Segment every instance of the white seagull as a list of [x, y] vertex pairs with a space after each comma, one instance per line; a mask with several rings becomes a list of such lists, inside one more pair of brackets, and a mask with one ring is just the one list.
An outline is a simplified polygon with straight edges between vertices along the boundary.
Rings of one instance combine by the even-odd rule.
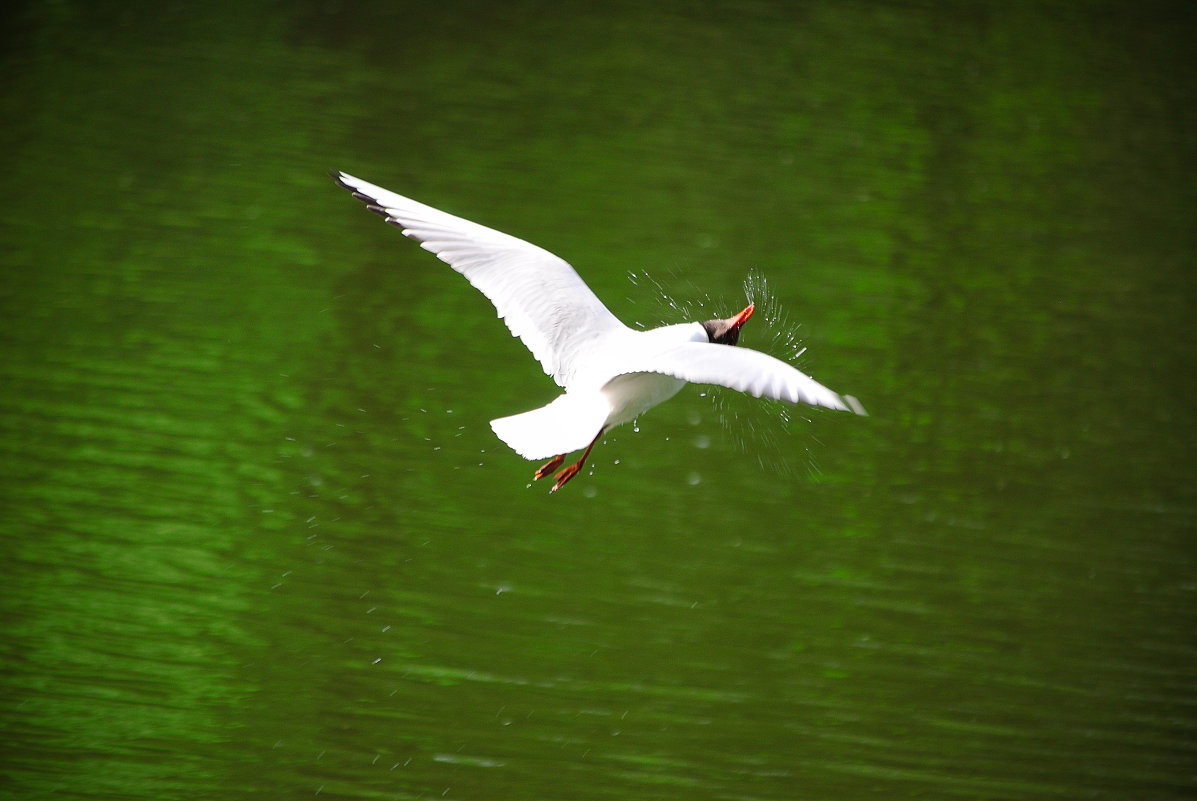
[[584, 449], [580, 458], [554, 475], [553, 493], [578, 474], [594, 445], [606, 431], [631, 420], [677, 394], [687, 382], [724, 386], [754, 396], [848, 411], [850, 407], [841, 396], [781, 360], [753, 349], [735, 348], [742, 327], [755, 310], [752, 303], [731, 318], [669, 325], [645, 331], [633, 330], [617, 320], [566, 261], [533, 244], [452, 215], [340, 172], [332, 176], [370, 209], [460, 273], [495, 305], [499, 316], [565, 392], [542, 408], [490, 421], [496, 436], [529, 461], [552, 457], [534, 473], [537, 480], [560, 468], [569, 453]]

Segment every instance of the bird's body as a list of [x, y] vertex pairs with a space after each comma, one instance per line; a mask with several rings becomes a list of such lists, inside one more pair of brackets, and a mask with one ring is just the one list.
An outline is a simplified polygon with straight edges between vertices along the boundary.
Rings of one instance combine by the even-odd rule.
[[762, 397], [847, 410], [844, 399], [786, 363], [758, 351], [735, 347], [741, 327], [755, 309], [751, 304], [732, 319], [676, 324], [640, 332], [623, 325], [596, 297], [568, 263], [532, 244], [440, 211], [340, 172], [337, 181], [387, 220], [458, 271], [493, 302], [500, 315], [565, 392], [545, 407], [491, 421], [495, 435], [528, 460], [554, 457], [535, 474], [538, 479], [561, 466], [567, 453], [585, 449], [581, 459], [557, 473], [554, 492], [578, 472], [601, 433], [631, 420], [677, 394], [687, 382], [718, 384]]

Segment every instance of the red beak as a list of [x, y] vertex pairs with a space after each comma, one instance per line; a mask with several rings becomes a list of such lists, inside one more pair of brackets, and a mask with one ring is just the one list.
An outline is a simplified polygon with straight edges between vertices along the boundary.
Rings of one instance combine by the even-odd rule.
[[755, 307], [754, 303], [751, 303], [731, 320], [732, 327], [739, 328], [752, 316]]

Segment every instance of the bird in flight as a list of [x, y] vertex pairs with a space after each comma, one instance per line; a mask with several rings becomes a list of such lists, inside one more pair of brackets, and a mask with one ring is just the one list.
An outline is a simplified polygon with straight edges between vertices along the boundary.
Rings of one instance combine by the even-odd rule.
[[[677, 324], [641, 331], [627, 327], [612, 314], [566, 261], [535, 245], [428, 206], [341, 172], [332, 174], [336, 181], [388, 222], [460, 273], [492, 302], [501, 317], [564, 392], [544, 407], [490, 421], [495, 435], [528, 460], [549, 459], [534, 473], [537, 480], [553, 474], [553, 493], [577, 475], [601, 435], [676, 395], [687, 382], [723, 386], [757, 397], [850, 411], [844, 398], [783, 361], [759, 351], [737, 346], [741, 329], [754, 312], [753, 303], [729, 318]], [[581, 458], [562, 468], [568, 454], [581, 450]]]

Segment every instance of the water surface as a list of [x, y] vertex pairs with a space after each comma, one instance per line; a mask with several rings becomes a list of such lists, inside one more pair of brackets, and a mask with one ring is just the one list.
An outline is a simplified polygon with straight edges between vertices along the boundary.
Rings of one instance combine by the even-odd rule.
[[[5, 49], [0, 366], [3, 789], [14, 797], [737, 798], [1181, 799], [1193, 795], [1196, 664], [1194, 325], [1192, 15], [1165, 4], [805, 4], [793, 13], [758, 3], [585, 7], [303, 4], [214, 14], [174, 5], [145, 12], [57, 4], [17, 13]], [[788, 351], [821, 382], [862, 399], [870, 418], [781, 408], [694, 388], [605, 439], [582, 475], [553, 497], [491, 433], [486, 421], [550, 401], [555, 388], [476, 291], [334, 186], [326, 171], [342, 169], [535, 242], [565, 257], [628, 324], [675, 322], [692, 308], [724, 316], [741, 308], [745, 275], [757, 270], [785, 321], [753, 318], [743, 344]]]

